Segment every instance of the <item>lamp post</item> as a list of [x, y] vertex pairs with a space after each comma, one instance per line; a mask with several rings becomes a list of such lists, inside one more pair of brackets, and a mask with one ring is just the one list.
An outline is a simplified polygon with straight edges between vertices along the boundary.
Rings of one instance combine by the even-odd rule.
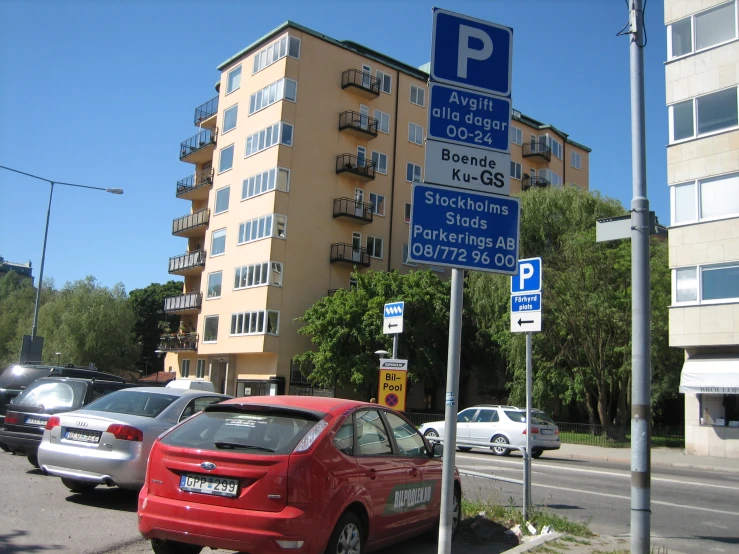
[[0, 165], [0, 169], [4, 169], [16, 173], [47, 182], [50, 184], [50, 192], [46, 218], [43, 246], [35, 304], [31, 336], [31, 343], [35, 342], [37, 331], [39, 306], [44, 267], [51, 206], [53, 197], [54, 185], [58, 185], [102, 191], [118, 195], [123, 194], [123, 190], [118, 188], [105, 188], [55, 181], [34, 175], [8, 167]]
[[57, 358], [57, 365], [61, 364], [60, 363], [60, 358], [62, 354], [61, 352], [56, 352], [55, 354]]

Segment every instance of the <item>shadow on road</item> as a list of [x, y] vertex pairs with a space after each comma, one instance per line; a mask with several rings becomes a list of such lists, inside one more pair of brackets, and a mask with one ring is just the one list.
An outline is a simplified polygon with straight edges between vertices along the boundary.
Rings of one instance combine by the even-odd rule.
[[580, 506], [561, 504], [544, 504], [544, 506], [551, 509], [564, 510], [580, 510], [584, 509], [584, 508]]
[[739, 544], [739, 537], [736, 536], [732, 537], [708, 536], [696, 536], [695, 538], [701, 540], [712, 541], [727, 544]]
[[44, 474], [42, 470], [35, 468], [33, 468], [26, 471], [26, 474], [31, 475], [44, 476]]
[[48, 550], [53, 551], [61, 549], [63, 547], [59, 545], [45, 545], [23, 544], [15, 544], [17, 538], [26, 536], [30, 533], [22, 530], [15, 530], [7, 534], [0, 534], [0, 552], [7, 554], [40, 552]]
[[76, 504], [98, 508], [128, 512], [135, 512], [137, 509], [138, 492], [116, 488], [106, 489], [98, 488], [83, 494], [70, 493], [70, 496], [66, 497], [66, 501]]

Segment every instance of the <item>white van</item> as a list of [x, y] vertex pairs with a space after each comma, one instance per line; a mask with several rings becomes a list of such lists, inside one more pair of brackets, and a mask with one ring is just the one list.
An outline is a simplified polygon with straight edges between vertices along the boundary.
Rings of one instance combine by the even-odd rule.
[[166, 388], [186, 389], [204, 391], [211, 392], [215, 392], [214, 386], [212, 382], [208, 381], [181, 379], [177, 379], [167, 383]]

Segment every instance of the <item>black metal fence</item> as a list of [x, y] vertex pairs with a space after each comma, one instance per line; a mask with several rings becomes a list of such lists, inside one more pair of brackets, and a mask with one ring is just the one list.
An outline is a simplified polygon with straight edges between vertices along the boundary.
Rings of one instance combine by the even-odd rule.
[[539, 176], [531, 176], [525, 173], [523, 181], [523, 190], [527, 190], [532, 187], [536, 187], [543, 188], [547, 187], [551, 184], [549, 180], [543, 177]]
[[355, 265], [369, 267], [371, 264], [369, 253], [366, 248], [356, 247], [350, 244], [344, 243], [335, 243], [331, 245], [330, 262], [346, 262]]
[[373, 180], [375, 177], [375, 163], [371, 160], [351, 154], [339, 154], [336, 159], [336, 173], [348, 172], [363, 178]]
[[356, 130], [372, 136], [376, 137], [378, 133], [378, 120], [367, 115], [352, 111], [346, 111], [339, 114], [339, 131], [347, 128]]
[[177, 190], [176, 194], [179, 195], [183, 194], [191, 190], [205, 185], [212, 184], [214, 171], [213, 168], [207, 168], [179, 180], [177, 183]]
[[209, 118], [216, 114], [218, 110], [218, 106], [219, 96], [215, 96], [215, 97], [197, 107], [195, 110], [194, 119], [194, 124], [197, 126], [204, 121]]
[[358, 202], [349, 198], [335, 198], [333, 206], [333, 216], [336, 217], [344, 216], [369, 222], [373, 222], [373, 204]]
[[180, 160], [191, 154], [211, 144], [216, 144], [217, 129], [204, 129], [195, 135], [182, 142], [180, 146]]
[[380, 82], [379, 78], [373, 77], [371, 73], [352, 68], [344, 71], [342, 74], [342, 88], [346, 88], [352, 86], [365, 91], [375, 96], [379, 96], [380, 92]]
[[539, 156], [549, 161], [551, 160], [551, 150], [548, 144], [543, 140], [533, 140], [528, 142], [524, 142], [522, 146], [522, 155], [524, 158], [534, 156]]

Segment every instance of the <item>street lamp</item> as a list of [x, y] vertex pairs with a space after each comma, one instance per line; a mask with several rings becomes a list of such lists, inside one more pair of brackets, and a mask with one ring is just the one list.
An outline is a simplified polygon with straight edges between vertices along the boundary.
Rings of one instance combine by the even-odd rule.
[[57, 365], [61, 364], [60, 363], [60, 358], [62, 354], [61, 352], [56, 352], [55, 354], [57, 358]]
[[118, 195], [123, 194], [124, 190], [117, 188], [106, 188], [89, 186], [63, 182], [54, 181], [11, 168], [0, 165], [0, 169], [3, 169], [50, 183], [50, 194], [47, 212], [42, 254], [35, 304], [31, 336], [31, 347], [33, 352], [33, 345], [35, 341], [37, 331], [39, 306], [45, 259], [45, 255], [48, 233], [50, 214], [54, 185], [60, 185], [94, 190], [98, 190]]
[[[159, 359], [163, 358], [161, 357], [167, 352], [160, 349], [156, 349], [158, 350], [155, 350], [155, 355], [156, 353]], [[157, 366], [156, 371], [156, 375], [155, 382], [159, 383], [158, 382], [158, 378], [159, 370]]]
[[374, 352], [375, 355], [380, 356], [385, 356], [389, 354], [389, 352], [385, 350], [378, 350]]

